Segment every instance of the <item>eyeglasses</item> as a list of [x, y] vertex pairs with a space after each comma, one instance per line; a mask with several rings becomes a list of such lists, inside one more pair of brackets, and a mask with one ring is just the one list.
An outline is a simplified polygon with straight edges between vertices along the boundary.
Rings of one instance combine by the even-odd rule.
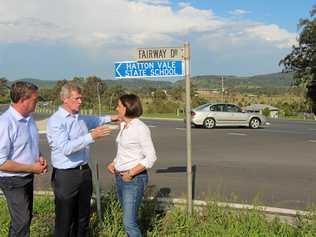
[[82, 96], [80, 96], [73, 98], [74, 97], [70, 97], [71, 100], [77, 101], [82, 100]]

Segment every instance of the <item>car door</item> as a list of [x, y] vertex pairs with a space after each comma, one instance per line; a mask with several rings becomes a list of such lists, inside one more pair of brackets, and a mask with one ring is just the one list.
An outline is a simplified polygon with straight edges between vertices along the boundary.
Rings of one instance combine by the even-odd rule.
[[226, 108], [227, 112], [229, 112], [231, 117], [231, 121], [232, 125], [243, 125], [248, 122], [248, 117], [247, 113], [243, 113], [241, 109], [237, 106], [232, 104], [227, 104]]
[[222, 120], [222, 124], [225, 125], [230, 125], [234, 124], [234, 117], [232, 112], [231, 105], [229, 104], [221, 104], [222, 108], [222, 117], [221, 115]]
[[226, 121], [226, 112], [224, 110], [224, 104], [213, 104], [215, 105], [210, 106], [210, 112], [208, 116], [209, 117], [211, 117], [215, 119], [217, 125], [225, 125]]

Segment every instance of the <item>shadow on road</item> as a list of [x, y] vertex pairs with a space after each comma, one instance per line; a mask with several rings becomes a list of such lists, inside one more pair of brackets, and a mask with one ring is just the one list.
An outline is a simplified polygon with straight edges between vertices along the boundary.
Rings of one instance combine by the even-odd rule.
[[[173, 166], [175, 167], [170, 167], [163, 169], [158, 169], [157, 168], [156, 173], [186, 173], [187, 171], [187, 167], [185, 166]], [[196, 184], [195, 179], [196, 181], [196, 169], [197, 171], [196, 165], [193, 165], [192, 168], [192, 199], [195, 199], [195, 194]], [[159, 190], [166, 189], [168, 188], [163, 188]], [[167, 189], [169, 189], [169, 193], [171, 192], [170, 188]], [[167, 196], [163, 196], [161, 197], [165, 197]]]

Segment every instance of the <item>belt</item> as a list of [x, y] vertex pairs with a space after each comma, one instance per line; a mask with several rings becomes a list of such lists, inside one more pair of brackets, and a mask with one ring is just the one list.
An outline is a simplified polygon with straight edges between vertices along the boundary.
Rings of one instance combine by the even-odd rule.
[[87, 164], [83, 164], [85, 165], [80, 165], [76, 167], [72, 168], [60, 169], [55, 168], [55, 169], [60, 170], [82, 170], [89, 169], [89, 165]]
[[[147, 170], [145, 168], [145, 170], [135, 175], [134, 176], [134, 177], [142, 174], [147, 174]], [[120, 175], [120, 173], [125, 172], [129, 171], [128, 170], [124, 171], [119, 171], [115, 170], [115, 175]]]

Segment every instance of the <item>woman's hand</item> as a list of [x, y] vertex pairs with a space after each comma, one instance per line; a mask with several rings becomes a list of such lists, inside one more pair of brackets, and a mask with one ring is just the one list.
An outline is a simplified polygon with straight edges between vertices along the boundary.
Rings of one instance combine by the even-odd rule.
[[128, 182], [130, 182], [133, 178], [133, 176], [129, 173], [131, 172], [127, 171], [125, 172], [121, 172], [120, 174], [122, 177], [123, 181]]
[[107, 169], [110, 173], [114, 175], [115, 173], [114, 161], [112, 161], [109, 165], [108, 163]]

